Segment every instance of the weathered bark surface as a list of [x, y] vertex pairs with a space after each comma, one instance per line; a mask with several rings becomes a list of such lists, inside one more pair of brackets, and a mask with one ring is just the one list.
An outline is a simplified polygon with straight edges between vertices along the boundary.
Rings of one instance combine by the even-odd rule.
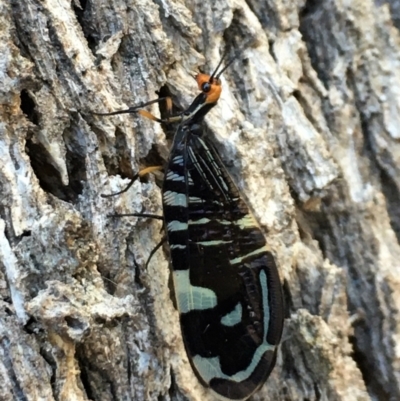
[[176, 312], [170, 297], [167, 256], [160, 250], [145, 269], [146, 258], [162, 236], [160, 223], [136, 218], [112, 219], [107, 214], [140, 212], [161, 213], [160, 190], [154, 177], [136, 183], [126, 194], [108, 199], [99, 196], [123, 188], [139, 167], [166, 161], [169, 144], [160, 125], [133, 116], [99, 117], [90, 113], [116, 110], [155, 98], [165, 84], [180, 107], [186, 107], [197, 92], [191, 73], [201, 67], [213, 69], [224, 51], [246, 46], [238, 60], [223, 75], [224, 90], [221, 99], [206, 120], [220, 153], [264, 228], [277, 259], [287, 302], [285, 330], [276, 368], [254, 400], [400, 400], [400, 1], [392, 0], [261, 1], [107, 0], [68, 1], [0, 0], [0, 199], [0, 400], [213, 400], [195, 379], [184, 351]]

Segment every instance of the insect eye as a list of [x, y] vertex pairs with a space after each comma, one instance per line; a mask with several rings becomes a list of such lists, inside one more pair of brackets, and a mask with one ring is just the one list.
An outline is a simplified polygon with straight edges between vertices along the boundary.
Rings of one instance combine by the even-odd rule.
[[202, 91], [206, 93], [210, 91], [211, 87], [211, 84], [208, 82], [206, 82], [202, 84]]

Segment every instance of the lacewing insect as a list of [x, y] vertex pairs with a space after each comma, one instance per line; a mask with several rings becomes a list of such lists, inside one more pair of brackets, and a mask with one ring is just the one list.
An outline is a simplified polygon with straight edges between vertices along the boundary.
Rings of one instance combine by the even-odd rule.
[[[277, 346], [281, 337], [283, 325], [283, 300], [281, 283], [272, 253], [260, 228], [224, 166], [216, 150], [205, 134], [203, 123], [205, 115], [216, 105], [222, 90], [220, 78], [223, 71], [233, 62], [234, 57], [220, 70], [224, 57], [211, 75], [199, 74], [195, 77], [200, 92], [186, 111], [176, 116], [159, 119], [142, 108], [165, 99], [157, 99], [140, 106], [101, 115], [113, 115], [123, 113], [138, 113], [155, 121], [164, 123], [179, 122], [174, 138], [165, 172], [162, 192], [164, 219], [171, 256], [172, 275], [184, 344], [191, 365], [200, 382], [220, 398], [228, 400], [246, 400], [263, 385], [275, 365]], [[170, 99], [166, 99], [170, 109]]]

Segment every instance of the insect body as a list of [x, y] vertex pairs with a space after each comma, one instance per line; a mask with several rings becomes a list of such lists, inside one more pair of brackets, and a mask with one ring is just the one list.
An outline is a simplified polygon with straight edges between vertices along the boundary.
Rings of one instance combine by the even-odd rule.
[[184, 343], [191, 365], [200, 382], [221, 398], [231, 400], [244, 400], [261, 387], [274, 367], [276, 356], [276, 349], [281, 337], [283, 322], [283, 308], [282, 289], [274, 259], [261, 230], [226, 170], [217, 152], [205, 134], [203, 123], [204, 116], [217, 103], [221, 90], [220, 73], [216, 76], [200, 74], [196, 77], [201, 92], [186, 111], [179, 117], [181, 121], [175, 135], [166, 168], [162, 194], [165, 225], [170, 249], [173, 281]]

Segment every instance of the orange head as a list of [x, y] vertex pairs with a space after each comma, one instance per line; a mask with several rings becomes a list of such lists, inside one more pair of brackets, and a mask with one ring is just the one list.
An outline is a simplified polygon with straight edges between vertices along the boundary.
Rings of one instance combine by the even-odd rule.
[[216, 78], [206, 74], [199, 73], [195, 76], [196, 82], [197, 80], [198, 87], [206, 97], [205, 103], [208, 104], [212, 103], [216, 103], [219, 99], [222, 89], [220, 78]]

